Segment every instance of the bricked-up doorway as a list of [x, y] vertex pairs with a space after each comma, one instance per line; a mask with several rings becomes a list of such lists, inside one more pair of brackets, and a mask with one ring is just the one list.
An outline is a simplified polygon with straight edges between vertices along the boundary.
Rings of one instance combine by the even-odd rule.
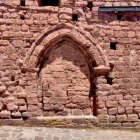
[[52, 115], [59, 116], [57, 115], [62, 116], [73, 115], [71, 116], [80, 115], [93, 115], [93, 100], [91, 96], [91, 76], [89, 67], [86, 59], [83, 53], [80, 49], [79, 47], [75, 46], [75, 44], [65, 40], [63, 40], [55, 45], [55, 46], [52, 45], [50, 50], [46, 54], [42, 67], [41, 67], [39, 76], [41, 81], [43, 94], [42, 98], [44, 116], [54, 116]]

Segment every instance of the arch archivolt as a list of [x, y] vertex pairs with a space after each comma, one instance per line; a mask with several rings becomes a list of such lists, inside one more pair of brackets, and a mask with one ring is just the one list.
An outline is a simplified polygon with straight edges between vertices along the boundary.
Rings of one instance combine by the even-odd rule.
[[89, 32], [87, 32], [80, 28], [70, 24], [60, 24], [58, 25], [53, 27], [49, 29], [47, 28], [44, 32], [33, 44], [30, 51], [29, 52], [26, 57], [26, 59], [24, 65], [30, 68], [35, 68], [39, 66], [43, 60], [43, 56], [44, 57], [46, 53], [51, 47], [52, 46], [64, 40], [68, 40], [69, 42], [77, 44], [76, 46], [78, 46], [87, 57], [88, 61], [92, 64], [93, 67], [98, 67], [102, 66], [103, 67], [109, 71], [109, 63], [106, 55], [100, 46], [99, 46], [97, 41], [91, 36]]

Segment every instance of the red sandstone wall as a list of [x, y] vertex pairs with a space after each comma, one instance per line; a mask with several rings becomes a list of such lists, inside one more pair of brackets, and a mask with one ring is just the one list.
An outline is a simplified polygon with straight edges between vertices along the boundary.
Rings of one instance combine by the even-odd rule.
[[[25, 59], [26, 55], [30, 50], [32, 44], [45, 30], [49, 30], [51, 27], [60, 23], [70, 23], [85, 31], [90, 33], [94, 39], [96, 39], [98, 43], [107, 55], [108, 60], [114, 62], [114, 68], [110, 75], [113, 79], [113, 84], [109, 86], [104, 76], [99, 76], [96, 83], [97, 87], [96, 96], [96, 109], [98, 117], [102, 120], [106, 119], [110, 122], [116, 122], [120, 123], [127, 122], [137, 122], [140, 117], [140, 57], [140, 30], [139, 13], [129, 13], [128, 15], [135, 14], [136, 20], [128, 21], [117, 21], [115, 14], [111, 15], [100, 13], [99, 14], [96, 7], [93, 8], [92, 12], [83, 12], [82, 7], [83, 2], [79, 0], [76, 4], [76, 8], [79, 18], [76, 24], [71, 20], [72, 16], [72, 9], [70, 6], [58, 8], [49, 7], [43, 8], [38, 7], [24, 8], [4, 5], [0, 7], [0, 78], [0, 118], [12, 118], [29, 117], [38, 115], [42, 115], [42, 89], [38, 82], [38, 76], [36, 71], [24, 69], [22, 65]], [[128, 2], [124, 1], [112, 2], [93, 2], [97, 6], [102, 5], [111, 6], [111, 5], [115, 6], [140, 5], [139, 0], [132, 0]], [[110, 48], [110, 42], [117, 42], [117, 50], [111, 50]], [[21, 20], [19, 16], [24, 14], [26, 20]], [[34, 1], [27, 1], [27, 5], [32, 5]], [[13, 5], [17, 5], [18, 1], [12, 1]], [[10, 0], [6, 2], [10, 4]]]
[[[103, 0], [101, 1], [97, 0], [93, 0], [93, 4], [96, 6], [102, 6], [100, 5], [111, 6], [138, 6], [140, 5], [139, 0]], [[5, 3], [9, 4], [18, 5], [19, 5], [20, 1], [21, 0], [5, 0]], [[37, 4], [37, 2], [36, 2], [37, 0], [26, 0], [26, 5], [28, 6], [32, 6]], [[61, 0], [61, 4], [72, 3], [73, 3], [74, 0]], [[85, 4], [86, 2], [86, 0], [75, 0], [77, 4], [80, 3], [84, 2]]]

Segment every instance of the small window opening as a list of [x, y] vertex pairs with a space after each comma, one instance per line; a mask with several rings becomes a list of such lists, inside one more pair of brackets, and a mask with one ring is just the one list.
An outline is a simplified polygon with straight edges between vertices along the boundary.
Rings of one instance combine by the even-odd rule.
[[15, 76], [11, 76], [11, 81], [15, 81]]
[[41, 0], [41, 4], [40, 2], [41, 6], [59, 6], [59, 0]]
[[123, 14], [117, 14], [117, 20], [122, 21], [123, 19]]
[[107, 84], [112, 85], [113, 83], [113, 78], [109, 77], [107, 77]]
[[20, 6], [25, 6], [25, 0], [20, 0]]
[[25, 20], [25, 16], [24, 15], [20, 15], [20, 19], [23, 20]]
[[92, 0], [89, 0], [87, 6], [91, 11], [93, 7], [93, 4]]
[[115, 42], [111, 42], [110, 45], [110, 49], [116, 50], [117, 46], [116, 48], [117, 43]]
[[74, 13], [72, 16], [72, 21], [77, 22], [78, 20], [78, 14]]

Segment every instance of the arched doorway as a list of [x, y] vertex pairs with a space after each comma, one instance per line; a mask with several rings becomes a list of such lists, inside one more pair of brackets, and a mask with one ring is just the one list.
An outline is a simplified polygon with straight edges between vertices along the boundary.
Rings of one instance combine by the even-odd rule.
[[78, 46], [79, 45], [65, 38], [56, 44], [51, 46], [51, 49], [47, 52], [42, 64], [39, 75], [41, 81], [43, 94], [43, 107], [44, 113], [46, 116], [59, 115], [63, 116], [72, 115], [93, 115], [93, 96], [91, 96], [91, 81], [93, 81], [91, 74], [90, 67], [91, 67], [85, 55], [82, 51]]
[[[95, 80], [99, 75], [104, 75], [110, 72], [110, 67], [106, 55], [102, 49], [91, 35], [85, 31], [78, 28], [72, 25], [66, 24], [60, 24], [48, 30], [48, 29], [33, 43], [31, 48], [27, 55], [23, 66], [29, 68], [27, 69], [31, 71], [35, 71], [38, 76], [37, 79], [38, 84], [37, 85], [37, 90], [36, 92], [39, 97], [39, 101], [38, 108], [41, 108], [44, 116], [61, 115], [83, 115], [87, 114], [88, 115], [93, 114], [91, 115], [96, 115], [96, 103], [98, 105], [98, 101], [96, 101], [96, 96], [95, 91], [96, 87]], [[69, 77], [73, 77], [73, 75], [79, 76], [79, 78], [75, 84], [76, 86], [68, 84], [75, 78], [65, 78], [69, 73]], [[71, 64], [69, 70], [65, 66], [67, 62]], [[77, 91], [81, 88], [79, 88], [77, 90], [78, 84], [82, 85], [81, 91]], [[76, 59], [80, 59], [79, 64], [75, 63]], [[72, 69], [75, 68], [79, 70], [79, 74], [76, 73], [78, 72]], [[74, 93], [70, 89], [70, 85], [74, 89]], [[57, 65], [57, 60], [59, 60], [60, 65]], [[83, 75], [85, 79], [83, 80], [80, 79]], [[51, 73], [48, 69], [52, 69]], [[74, 95], [70, 98], [69, 95]], [[88, 84], [82, 84], [84, 82]], [[84, 87], [85, 89], [86, 92], [84, 92]], [[83, 96], [81, 99], [81, 95]]]

